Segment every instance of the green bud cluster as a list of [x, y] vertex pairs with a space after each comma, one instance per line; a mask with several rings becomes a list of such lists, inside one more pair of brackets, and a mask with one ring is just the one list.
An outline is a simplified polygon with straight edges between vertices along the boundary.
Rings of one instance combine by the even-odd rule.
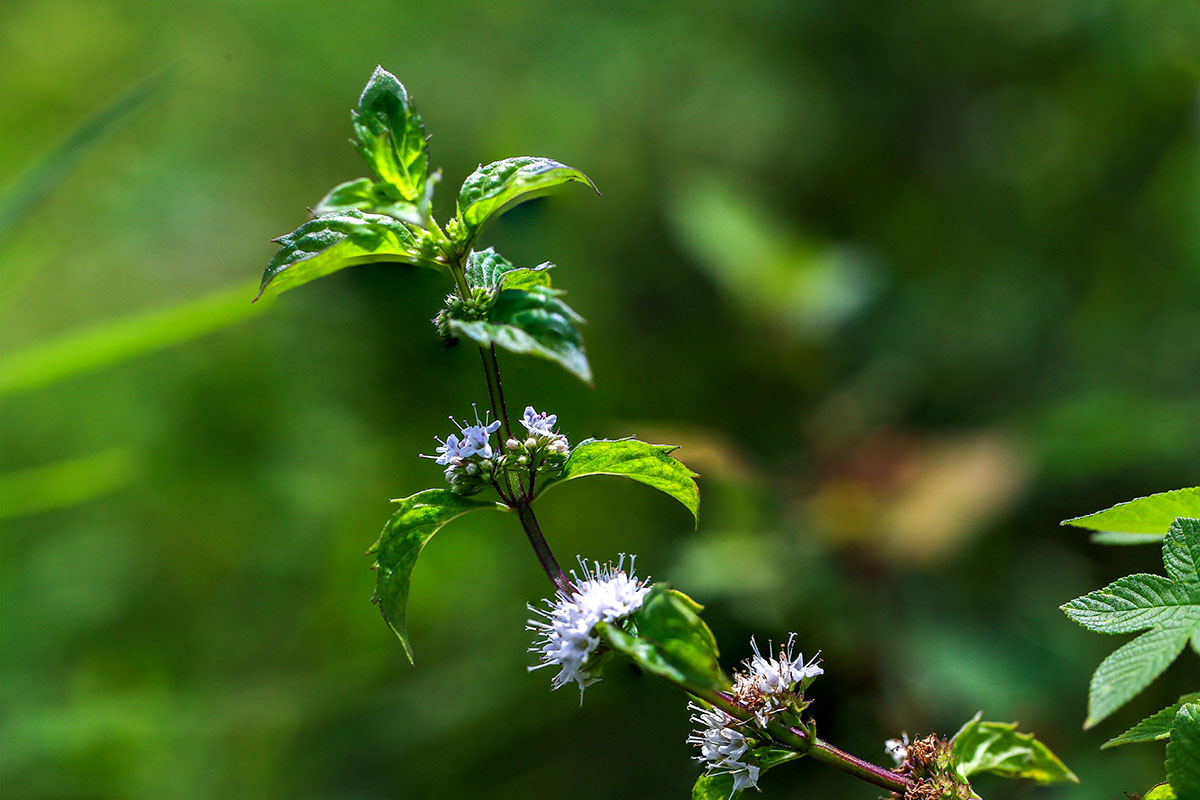
[[455, 293], [447, 294], [444, 307], [433, 320], [439, 335], [445, 339], [455, 338], [451, 328], [451, 320], [457, 320], [466, 322], [486, 319], [498, 292], [488, 287], [478, 286], [472, 289], [470, 295], [464, 299]]
[[491, 484], [493, 473], [497, 467], [492, 460], [477, 456], [446, 467], [445, 475], [450, 491], [461, 496], [469, 496], [477, 493]]
[[530, 435], [524, 439], [510, 438], [504, 444], [503, 450], [498, 459], [498, 465], [504, 469], [517, 469], [551, 477], [556, 477], [561, 473], [570, 453], [566, 437], [559, 435]]

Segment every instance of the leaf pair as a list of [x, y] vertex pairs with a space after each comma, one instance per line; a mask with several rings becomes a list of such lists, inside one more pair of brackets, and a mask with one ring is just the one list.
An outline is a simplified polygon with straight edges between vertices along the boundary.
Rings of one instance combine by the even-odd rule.
[[[369, 261], [389, 261], [442, 268], [463, 258], [485, 223], [511, 206], [566, 182], [581, 182], [596, 189], [590, 179], [580, 171], [552, 159], [526, 156], [506, 159], [477, 168], [462, 185], [457, 200], [457, 218], [448, 225], [450, 240], [430, 217], [433, 191], [441, 172], [430, 173], [428, 145], [424, 125], [403, 84], [381, 67], [376, 68], [352, 112], [353, 144], [375, 175], [342, 183], [329, 192], [314, 209], [317, 218], [279, 240], [284, 247], [265, 271], [258, 295], [281, 292], [339, 270]], [[332, 250], [344, 240], [322, 232], [346, 226], [345, 217], [356, 213], [359, 232], [379, 228], [414, 241], [413, 246], [366, 246], [365, 250], [344, 247]], [[306, 239], [306, 247], [288, 250], [292, 240]]]
[[1110, 634], [1145, 632], [1115, 651], [1100, 664], [1092, 678], [1085, 727], [1091, 727], [1115, 711], [1148, 685], [1174, 661], [1190, 640], [1194, 649], [1200, 653], [1200, 520], [1180, 518], [1172, 522], [1163, 541], [1163, 560], [1167, 575], [1137, 574], [1121, 578], [1105, 587], [1065, 604], [1062, 609], [1070, 618], [1089, 630]]
[[[378, 573], [374, 598], [386, 623], [399, 638], [411, 664], [413, 656], [407, 633], [406, 610], [413, 569], [424, 546], [446, 524], [469, 512], [479, 510], [508, 510], [503, 504], [470, 499], [444, 489], [431, 489], [394, 501], [398, 506], [368, 554], [375, 556]], [[631, 439], [613, 441], [587, 440], [574, 449], [556, 483], [590, 475], [621, 475], [652, 486], [682, 502], [694, 515], [698, 514], [699, 493], [694, 481], [695, 474], [669, 454], [677, 448], [666, 445], [655, 445]], [[660, 631], [659, 621], [670, 618], [665, 612], [662, 616], [654, 616], [647, 630]], [[676, 600], [672, 600], [664, 606], [679, 611]], [[692, 614], [700, 607], [691, 604]]]

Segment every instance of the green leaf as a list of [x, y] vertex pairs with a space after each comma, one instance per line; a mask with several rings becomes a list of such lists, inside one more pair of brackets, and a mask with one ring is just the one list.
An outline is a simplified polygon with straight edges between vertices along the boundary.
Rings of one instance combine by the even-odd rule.
[[374, 262], [400, 262], [437, 269], [444, 269], [432, 244], [421, 232], [415, 231], [403, 222], [390, 216], [350, 209], [323, 215], [303, 224], [298, 229], [275, 240], [281, 247], [264, 272], [257, 299], [267, 295], [279, 293], [348, 267]]
[[471, 250], [465, 265], [465, 275], [470, 288], [483, 288], [491, 290], [510, 289], [530, 289], [534, 287], [550, 287], [550, 277], [548, 272], [554, 265], [548, 262], [527, 268], [517, 267], [489, 247], [482, 251]]
[[1200, 797], [1200, 703], [1188, 703], [1183, 705], [1177, 713], [1172, 727], [1170, 739], [1166, 749], [1166, 765], [1168, 782], [1178, 797], [1193, 800]]
[[1173, 788], [1168, 783], [1161, 783], [1154, 787], [1144, 795], [1144, 800], [1177, 800], [1177, 796]]
[[391, 74], [378, 65], [366, 86], [352, 115], [355, 147], [380, 180], [396, 188], [397, 199], [416, 204], [425, 199], [429, 162], [425, 130], [420, 116], [411, 102], [405, 87]]
[[592, 181], [582, 172], [548, 158], [526, 156], [505, 159], [480, 167], [465, 180], [458, 195], [458, 219], [464, 227], [469, 239], [474, 237], [485, 222], [494, 215], [498, 215], [512, 205], [532, 198], [536, 194], [567, 182], [583, 182], [599, 193]]
[[1143, 634], [1115, 651], [1102, 661], [1093, 676], [1089, 687], [1088, 714], [1084, 727], [1091, 728], [1129, 701], [1156, 678], [1170, 665], [1183, 649], [1193, 631], [1176, 629], [1154, 629]]
[[744, 790], [734, 791], [734, 777], [728, 773], [719, 773], [717, 774], [703, 774], [698, 777], [693, 787], [691, 795], [691, 800], [730, 800], [735, 797], [741, 796]]
[[1182, 518], [1171, 523], [1163, 542], [1163, 559], [1167, 576], [1137, 574], [1118, 579], [1106, 587], [1074, 600], [1061, 607], [1068, 616], [1089, 630], [1112, 634], [1148, 631], [1115, 651], [1100, 664], [1091, 681], [1088, 716], [1085, 727], [1091, 727], [1109, 715], [1142, 690], [1169, 666], [1191, 639], [1194, 647], [1200, 647], [1200, 521]]
[[[734, 794], [734, 778], [727, 773], [701, 775], [694, 785], [692, 792], [692, 800], [728, 800], [732, 797], [741, 795], [744, 790], [739, 790]], [[748, 762], [759, 766], [760, 776], [768, 770], [783, 763], [801, 758], [802, 755], [792, 751], [773, 747], [763, 747], [750, 752], [747, 757]]]
[[409, 660], [413, 662], [413, 652], [407, 636], [406, 608], [413, 568], [421, 551], [430, 538], [447, 523], [468, 512], [480, 509], [502, 510], [506, 507], [496, 503], [473, 500], [442, 489], [429, 489], [394, 502], [400, 506], [388, 521], [375, 544], [366, 553], [375, 555], [378, 572], [376, 588], [373, 600], [378, 606], [386, 623], [398, 636]]
[[1191, 693], [1183, 696], [1174, 704], [1144, 719], [1128, 730], [1104, 743], [1100, 749], [1105, 749], [1125, 744], [1140, 743], [1169, 739], [1171, 728], [1177, 713], [1183, 704], [1191, 702], [1200, 702], [1200, 693]]
[[699, 490], [694, 478], [698, 476], [672, 455], [679, 446], [651, 444], [631, 438], [616, 440], [586, 439], [572, 450], [561, 475], [544, 484], [543, 491], [554, 485], [578, 478], [593, 475], [609, 475], [627, 477], [662, 491], [682, 503], [692, 514], [698, 525]]
[[[1061, 523], [1098, 531], [1143, 535], [1144, 541], [1155, 541], [1166, 533], [1172, 522], [1179, 517], [1200, 518], [1200, 487], [1192, 487], [1155, 494], [1119, 504], [1099, 512], [1066, 520]], [[1114, 543], [1127, 543], [1129, 540], [1119, 540]]]
[[612, 649], [629, 657], [644, 670], [687, 687], [723, 692], [730, 685], [720, 668], [719, 655], [714, 635], [697, 613], [701, 607], [688, 597], [664, 584], [657, 584], [646, 596], [641, 607], [631, 618], [636, 634], [629, 633], [615, 626], [603, 623], [597, 625], [597, 631]]
[[952, 753], [958, 773], [964, 778], [981, 773], [990, 773], [1005, 777], [1031, 779], [1042, 785], [1066, 781], [1078, 783], [1078, 777], [1042, 743], [1031, 734], [1017, 732], [1017, 723], [981, 722], [977, 715], [955, 735], [952, 741]]
[[440, 171], [430, 176], [426, 184], [425, 196], [417, 203], [401, 199], [397, 190], [391, 184], [373, 181], [369, 178], [361, 178], [338, 185], [319, 202], [314, 211], [317, 216], [352, 209], [391, 216], [415, 226], [423, 228], [427, 226], [432, 198], [432, 189], [440, 177]]
[[581, 335], [575, 326], [583, 320], [558, 297], [558, 293], [544, 287], [534, 286], [527, 289], [505, 289], [499, 293], [485, 320], [471, 320], [449, 319], [451, 334], [469, 339], [483, 346], [495, 345], [515, 353], [532, 355], [555, 362], [586, 383], [591, 383], [592, 377]]

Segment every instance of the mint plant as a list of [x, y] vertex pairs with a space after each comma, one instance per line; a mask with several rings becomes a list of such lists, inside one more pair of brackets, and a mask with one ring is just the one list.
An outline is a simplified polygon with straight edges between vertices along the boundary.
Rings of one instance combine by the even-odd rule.
[[[1090, 684], [1086, 728], [1093, 727], [1131, 700], [1174, 663], [1188, 645], [1200, 655], [1200, 488], [1192, 487], [1136, 499], [1097, 513], [1066, 520], [1065, 524], [1096, 530], [1092, 540], [1109, 544], [1132, 544], [1161, 541], [1165, 575], [1135, 573], [1061, 606], [1067, 616], [1088, 630], [1112, 635], [1142, 633], [1116, 650], [1097, 667]], [[1149, 790], [1147, 800], [1200, 799], [1200, 692], [1182, 695], [1175, 703], [1145, 718], [1130, 729], [1108, 740], [1101, 748], [1166, 740], [1165, 782]]]
[[953, 737], [890, 740], [885, 747], [895, 766], [879, 766], [849, 754], [818, 736], [808, 691], [824, 671], [818, 656], [805, 659], [792, 635], [779, 646], [751, 644], [751, 655], [730, 676], [723, 670], [716, 638], [701, 617], [702, 606], [669, 584], [636, 578], [633, 556], [619, 555], [615, 564], [578, 559], [579, 570], [562, 570], [533, 512], [536, 501], [551, 487], [591, 475], [618, 475], [646, 484], [678, 500], [698, 523], [699, 493], [695, 474], [673, 455], [675, 447], [632, 439], [586, 439], [573, 445], [558, 427], [558, 417], [529, 404], [514, 425], [501, 379], [498, 350], [545, 358], [590, 385], [592, 376], [579, 327], [582, 321], [551, 282], [551, 263], [518, 267], [491, 248], [474, 247], [486, 224], [515, 204], [570, 181], [597, 188], [583, 172], [546, 157], [516, 157], [481, 166], [465, 179], [457, 195], [456, 215], [442, 227], [432, 214], [433, 193], [442, 173], [431, 171], [425, 127], [403, 84], [382, 68], [376, 68], [352, 113], [353, 143], [373, 174], [336, 186], [315, 207], [314, 218], [277, 240], [281, 248], [265, 269], [258, 296], [275, 294], [360, 263], [387, 262], [435, 269], [448, 277], [453, 287], [433, 322], [438, 335], [448, 340], [470, 340], [479, 350], [489, 404], [481, 417], [477, 408], [426, 456], [443, 469], [445, 484], [404, 497], [369, 551], [377, 571], [374, 600], [411, 662], [413, 654], [406, 627], [406, 608], [413, 568], [425, 544], [448, 523], [479, 510], [514, 514], [554, 592], [541, 606], [530, 605], [535, 669], [550, 668], [552, 690], [574, 683], [581, 692], [601, 679], [608, 658], [624, 657], [685, 693], [696, 729], [688, 738], [703, 769], [691, 793], [698, 800], [727, 800], [754, 786], [769, 769], [806, 757], [890, 792], [893, 798], [963, 800], [976, 797], [971, 778], [983, 772], [1046, 783], [1078, 779], [1041, 743], [1012, 724], [971, 720]]

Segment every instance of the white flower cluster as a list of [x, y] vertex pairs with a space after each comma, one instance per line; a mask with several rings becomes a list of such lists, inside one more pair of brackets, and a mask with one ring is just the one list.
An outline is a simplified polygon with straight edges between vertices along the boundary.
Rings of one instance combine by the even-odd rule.
[[771, 648], [765, 657], [752, 637], [751, 644], [753, 655], [744, 662], [745, 669], [735, 675], [732, 693], [734, 701], [755, 713], [753, 720], [742, 721], [717, 708], [705, 708], [692, 703], [688, 707], [698, 712], [690, 719], [701, 726], [688, 737], [688, 743], [699, 746], [700, 752], [695, 759], [705, 764], [708, 774], [730, 773], [734, 780], [734, 791], [748, 787], [756, 787], [760, 768], [754, 764], [750, 751], [755, 739], [744, 732], [755, 724], [764, 729], [772, 717], [788, 707], [801, 710], [807, 705], [802, 695], [812, 680], [823, 673], [817, 656], [806, 663], [801, 652], [792, 657], [792, 649], [796, 635], [792, 633], [777, 654]]
[[634, 577], [634, 557], [630, 557], [628, 573], [624, 568], [625, 555], [621, 554], [616, 565], [594, 563], [591, 570], [583, 559], [579, 559], [582, 579], [572, 570], [573, 593], [559, 592], [541, 608], [530, 605], [528, 609], [545, 619], [529, 619], [526, 629], [542, 636], [529, 651], [539, 654], [539, 664], [528, 669], [533, 670], [548, 666], [558, 666], [559, 671], [552, 680], [552, 688], [556, 690], [572, 680], [580, 686], [581, 697], [584, 688], [597, 680], [587, 669], [588, 662], [600, 644], [600, 639], [594, 627], [600, 622], [613, 623], [625, 619], [638, 610], [650, 589], [645, 579], [639, 580]]
[[777, 656], [765, 657], [761, 654], [755, 641], [751, 638], [752, 656], [745, 661], [746, 670], [737, 674], [734, 680], [734, 696], [747, 706], [753, 709], [760, 724], [766, 725], [770, 717], [801, 695], [809, 682], [824, 672], [819, 665], [819, 654], [805, 664], [803, 653], [798, 653], [793, 659], [791, 652], [796, 635], [792, 632], [784, 646], [780, 648]]
[[696, 713], [689, 719], [700, 727], [688, 737], [687, 742], [700, 748], [700, 754], [694, 758], [705, 763], [709, 773], [728, 773], [734, 778], [733, 793], [748, 787], [756, 787], [760, 770], [758, 766], [741, 760], [750, 745], [747, 738], [738, 728], [742, 723], [719, 708], [707, 708], [690, 702], [688, 708]]

